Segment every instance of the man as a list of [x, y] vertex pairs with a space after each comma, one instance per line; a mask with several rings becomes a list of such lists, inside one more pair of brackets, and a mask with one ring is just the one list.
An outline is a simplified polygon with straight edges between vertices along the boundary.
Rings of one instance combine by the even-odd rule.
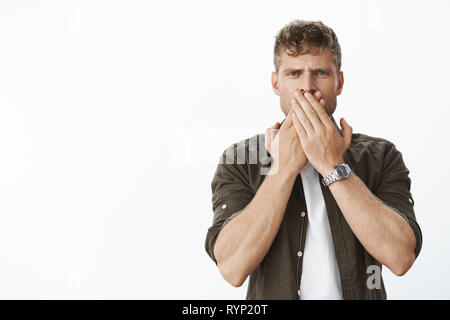
[[[224, 152], [223, 159], [243, 146], [247, 152], [244, 160], [220, 161], [212, 181], [213, 224], [208, 230], [205, 244], [206, 250], [216, 264], [225, 280], [234, 286], [241, 286], [250, 274], [246, 299], [387, 299], [381, 275], [381, 264], [400, 277], [411, 268], [421, 249], [422, 235], [413, 210], [414, 203], [410, 191], [411, 182], [401, 154], [392, 143], [386, 140], [352, 132], [352, 127], [342, 118], [339, 129], [332, 115], [337, 105], [336, 97], [342, 93], [344, 78], [341, 70], [341, 51], [335, 32], [321, 22], [294, 20], [277, 33], [274, 49], [275, 72], [271, 75], [273, 90], [280, 98], [280, 106], [286, 116], [281, 125], [277, 123], [264, 133], [234, 144]], [[267, 174], [261, 174], [265, 163], [251, 161], [255, 138], [259, 140], [257, 146], [271, 156]]]

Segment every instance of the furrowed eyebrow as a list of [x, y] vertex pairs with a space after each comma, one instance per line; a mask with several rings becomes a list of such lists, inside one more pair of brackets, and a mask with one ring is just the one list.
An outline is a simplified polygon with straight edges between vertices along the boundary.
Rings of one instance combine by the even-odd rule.
[[331, 74], [332, 72], [332, 70], [328, 68], [316, 68], [318, 69], [313, 69], [314, 72], [320, 72], [318, 71], [322, 72], [325, 72]]
[[303, 71], [303, 69], [299, 69], [289, 68], [290, 69], [286, 69], [282, 72], [284, 73], [299, 72]]
[[[326, 72], [331, 74], [332, 72], [332, 70], [328, 68], [316, 68], [312, 69], [309, 69], [313, 72]], [[304, 70], [305, 69], [297, 68], [288, 68], [283, 71], [283, 73], [299, 72], [303, 72]]]

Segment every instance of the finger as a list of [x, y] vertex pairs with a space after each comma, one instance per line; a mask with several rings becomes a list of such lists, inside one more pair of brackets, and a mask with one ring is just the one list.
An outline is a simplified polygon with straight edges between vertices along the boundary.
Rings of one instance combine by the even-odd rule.
[[[314, 128], [309, 118], [306, 114], [304, 110], [299, 104], [296, 98], [291, 99], [292, 110], [294, 114], [295, 112], [296, 117], [301, 123], [306, 132], [309, 134], [314, 132]], [[291, 115], [291, 121], [293, 121]]]
[[272, 136], [274, 136], [276, 133], [278, 129], [279, 131], [280, 126], [281, 126], [279, 122], [276, 122], [274, 125], [269, 128], [270, 131]]
[[324, 106], [319, 103], [319, 101], [314, 98], [314, 96], [307, 92], [304, 96], [305, 100], [308, 101], [311, 106], [314, 110], [318, 118], [325, 126], [325, 124], [329, 124], [328, 122], [330, 121], [328, 116], [324, 108]]
[[266, 139], [265, 143], [266, 149], [267, 150], [270, 152], [271, 146], [271, 144], [277, 130], [278, 128], [279, 130], [280, 125], [277, 121], [274, 125], [267, 129], [266, 128], [266, 133], [265, 135]]
[[273, 138], [276, 136], [283, 126], [283, 125], [285, 121], [285, 118], [281, 123], [281, 124], [277, 122], [275, 128], [272, 130], [274, 131]]
[[[303, 95], [303, 94], [298, 91], [295, 92], [295, 97], [304, 112], [308, 118], [314, 130], [319, 130], [323, 125], [320, 119], [315, 110], [306, 99]], [[301, 122], [302, 118], [297, 114], [298, 117]], [[305, 126], [305, 128], [309, 133], [307, 125]], [[312, 95], [309, 92], [308, 95]]]
[[305, 129], [301, 123], [296, 115], [296, 113], [293, 113], [292, 116], [293, 125], [300, 139], [301, 142], [303, 138], [304, 139], [307, 138], [307, 133]]
[[342, 129], [342, 135], [344, 140], [345, 150], [347, 150], [351, 143], [353, 128], [348, 124], [344, 118], [342, 118], [341, 117], [340, 122]]
[[325, 106], [325, 101], [323, 97], [322, 92], [320, 90], [316, 90], [313, 94], [317, 101], [319, 101], [319, 103], [323, 106]]
[[315, 98], [316, 98], [319, 102], [322, 97], [322, 94], [320, 90], [316, 90], [314, 93]]
[[273, 128], [272, 131], [272, 141], [275, 136], [276, 136], [280, 129], [281, 125], [280, 123], [276, 122], [276, 123]]
[[290, 110], [287, 115], [281, 127], [286, 128], [290, 128], [292, 125], [292, 120], [291, 115], [294, 111], [292, 107], [292, 100], [291, 102], [291, 106]]
[[266, 129], [265, 136], [265, 148], [270, 154], [271, 139], [272, 141], [271, 132], [271, 128], [267, 128], [269, 129]]
[[278, 132], [281, 125], [279, 124], [281, 123], [276, 122], [271, 128], [271, 133], [270, 138], [271, 136], [271, 140], [272, 142], [274, 138]]

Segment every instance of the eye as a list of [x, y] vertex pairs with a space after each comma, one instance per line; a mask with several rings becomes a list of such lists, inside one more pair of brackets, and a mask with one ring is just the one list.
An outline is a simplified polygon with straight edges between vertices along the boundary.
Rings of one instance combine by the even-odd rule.
[[327, 72], [325, 71], [319, 71], [316, 73], [320, 76], [326, 76], [327, 74]]
[[291, 76], [296, 76], [292, 74], [297, 74], [297, 72], [295, 71], [292, 72], [289, 72], [288, 75]]

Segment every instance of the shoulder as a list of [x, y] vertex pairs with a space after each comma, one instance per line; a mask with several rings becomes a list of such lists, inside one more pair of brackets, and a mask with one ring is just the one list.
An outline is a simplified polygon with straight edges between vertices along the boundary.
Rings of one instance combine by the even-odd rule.
[[221, 155], [219, 162], [221, 164], [239, 164], [243, 165], [259, 163], [266, 158], [265, 137], [265, 133], [258, 133], [233, 143], [224, 149]]
[[361, 148], [368, 147], [390, 147], [394, 144], [392, 142], [384, 138], [372, 136], [366, 134], [360, 133], [352, 133], [351, 147]]
[[350, 146], [344, 155], [344, 159], [357, 174], [366, 184], [371, 189], [380, 183], [383, 178], [388, 175], [390, 171], [404, 171], [406, 168], [403, 161], [401, 152], [398, 151], [394, 143], [384, 138], [372, 136], [360, 133], [353, 133], [351, 144]]
[[246, 150], [255, 146], [255, 144], [263, 142], [264, 144], [265, 140], [265, 134], [263, 133], [258, 133], [251, 136], [242, 139], [238, 141], [233, 143], [227, 147], [226, 148], [223, 153], [227, 153], [225, 152], [238, 148], [236, 147], [245, 146]]
[[227, 179], [227, 181], [238, 181], [243, 184], [246, 185], [255, 192], [259, 187], [265, 178], [272, 164], [271, 159], [265, 147], [265, 133], [258, 133], [231, 144], [221, 154], [213, 182], [218, 179]]
[[366, 134], [358, 133], [354, 133], [352, 136], [351, 144], [347, 152], [354, 157], [358, 158], [364, 155], [377, 158], [383, 158], [389, 152], [395, 149], [395, 144], [392, 142], [384, 138], [372, 136]]

